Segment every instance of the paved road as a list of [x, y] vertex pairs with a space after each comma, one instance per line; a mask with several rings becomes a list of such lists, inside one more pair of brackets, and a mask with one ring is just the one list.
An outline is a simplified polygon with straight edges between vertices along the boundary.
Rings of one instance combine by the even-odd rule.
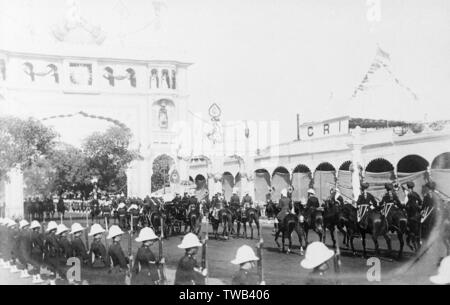
[[[262, 224], [262, 235], [264, 239], [263, 253], [265, 277], [267, 284], [286, 284], [290, 285], [303, 284], [309, 272], [300, 266], [300, 261], [304, 258], [300, 255], [298, 239], [294, 235], [293, 242], [293, 252], [289, 254], [281, 253], [275, 244], [272, 232], [272, 224]], [[439, 258], [444, 255], [444, 248], [436, 243], [412, 268], [408, 269], [414, 256], [405, 246], [405, 258], [400, 261], [395, 260], [391, 261], [386, 258], [386, 252], [382, 251], [381, 260], [382, 284], [398, 283], [403, 284], [411, 284], [428, 283], [428, 277], [436, 272], [436, 264]], [[215, 240], [212, 235], [212, 229], [209, 225], [208, 260], [211, 283], [220, 284], [229, 284], [237, 266], [230, 264], [238, 247], [244, 244], [255, 246], [257, 239], [232, 238], [228, 240], [221, 239]], [[361, 251], [356, 257], [347, 249], [341, 248], [342, 261], [341, 274], [341, 283], [346, 284], [371, 284], [366, 277], [368, 269], [367, 260], [361, 257]], [[182, 238], [182, 234], [164, 240], [164, 254], [166, 258], [168, 278], [172, 279], [179, 259], [183, 256], [183, 251], [177, 248]], [[373, 242], [369, 236], [367, 243], [369, 256], [373, 256]], [[8, 274], [0, 270], [0, 283], [8, 282]], [[122, 240], [122, 246], [126, 253], [129, 235], [125, 234]], [[309, 242], [319, 239], [314, 232], [309, 233]], [[395, 236], [392, 236], [393, 249], [398, 249], [398, 241]], [[360, 239], [355, 239], [355, 249], [362, 250]], [[133, 241], [133, 254], [141, 244]], [[386, 248], [385, 241], [380, 239], [381, 250]], [[329, 233], [327, 233], [327, 245], [331, 246], [331, 241]], [[156, 243], [153, 247], [154, 253], [158, 253], [158, 247]], [[18, 280], [18, 275], [13, 275], [14, 281]], [[81, 225], [85, 225], [84, 221], [80, 220]], [[341, 243], [342, 236], [338, 235]], [[69, 226], [70, 222], [65, 223]]]

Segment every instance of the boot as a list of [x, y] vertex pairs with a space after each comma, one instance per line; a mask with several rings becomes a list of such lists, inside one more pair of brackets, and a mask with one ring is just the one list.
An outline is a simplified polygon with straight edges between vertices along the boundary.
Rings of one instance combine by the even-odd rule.
[[33, 276], [33, 280], [32, 283], [35, 284], [39, 284], [44, 282], [40, 275], [41, 274], [38, 274]]
[[10, 272], [13, 273], [19, 273], [20, 271], [17, 267], [16, 265], [12, 265], [10, 269]]
[[26, 269], [24, 270], [22, 270], [21, 273], [20, 278], [27, 278], [31, 277], [31, 276]]

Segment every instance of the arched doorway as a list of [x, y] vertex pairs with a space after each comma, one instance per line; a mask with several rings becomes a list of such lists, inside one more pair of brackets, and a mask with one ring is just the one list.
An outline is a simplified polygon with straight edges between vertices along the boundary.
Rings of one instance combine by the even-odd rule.
[[265, 203], [266, 201], [266, 196], [271, 185], [271, 180], [270, 173], [265, 169], [259, 169], [255, 171], [255, 178], [254, 182], [255, 188], [255, 202], [260, 203]]
[[152, 167], [153, 172], [151, 178], [152, 188], [152, 192], [155, 192], [166, 187], [166, 188], [170, 186], [170, 175], [169, 177], [171, 167], [176, 163], [173, 158], [166, 154], [163, 154], [156, 157], [153, 162]]
[[222, 176], [222, 187], [226, 201], [229, 201], [232, 195], [233, 190], [234, 186], [234, 176], [229, 172], [224, 172]]
[[334, 167], [331, 163], [327, 162], [322, 162], [324, 163], [319, 164], [316, 169], [314, 173], [314, 190], [315, 188], [317, 198], [321, 201], [325, 200], [329, 197], [330, 193], [330, 189], [335, 186], [336, 180], [335, 175], [336, 171]]
[[351, 200], [353, 199], [352, 176], [352, 162], [348, 160], [348, 161], [343, 162], [339, 168], [338, 173], [337, 186], [339, 189], [342, 195], [348, 199]]
[[431, 170], [431, 179], [436, 183], [436, 187], [439, 191], [447, 196], [450, 196], [450, 184], [447, 182], [450, 181], [450, 152], [446, 152], [439, 155], [432, 161]]
[[281, 197], [281, 192], [283, 189], [287, 189], [291, 184], [289, 171], [284, 167], [279, 167], [274, 170], [274, 171], [272, 175], [272, 182], [271, 184], [273, 189], [272, 198], [276, 203]]
[[370, 183], [369, 191], [375, 196], [377, 200], [381, 200], [382, 197], [385, 192], [384, 183], [390, 183], [395, 180], [394, 170], [394, 166], [390, 162], [385, 159], [381, 158], [377, 158], [369, 162], [365, 170], [364, 181]]
[[[411, 181], [415, 183], [417, 192], [423, 193], [422, 187], [426, 184], [427, 180], [427, 169], [429, 165], [428, 161], [422, 157], [418, 155], [408, 155], [399, 160], [397, 164], [397, 172], [398, 182], [401, 184]], [[404, 192], [399, 192], [399, 197], [402, 202], [405, 196]]]
[[292, 185], [294, 189], [293, 193], [292, 198], [294, 202], [306, 202], [307, 194], [307, 190], [310, 188], [312, 179], [311, 171], [306, 165], [300, 164], [293, 170], [292, 177]]

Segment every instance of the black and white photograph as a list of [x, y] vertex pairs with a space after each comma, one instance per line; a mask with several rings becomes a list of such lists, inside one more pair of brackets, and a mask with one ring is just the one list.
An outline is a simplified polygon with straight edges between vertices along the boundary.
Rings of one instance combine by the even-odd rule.
[[[0, 285], [55, 286], [114, 285], [170, 285], [173, 298], [180, 301], [275, 300], [271, 285], [450, 285], [450, 1], [446, 0], [126, 0], [0, 0]], [[223, 286], [215, 293], [189, 286]]]

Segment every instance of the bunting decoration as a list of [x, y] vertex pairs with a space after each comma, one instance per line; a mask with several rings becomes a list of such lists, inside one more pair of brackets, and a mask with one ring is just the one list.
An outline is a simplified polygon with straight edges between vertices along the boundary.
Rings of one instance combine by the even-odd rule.
[[41, 121], [43, 121], [60, 118], [68, 118], [73, 117], [79, 115], [89, 118], [104, 120], [112, 123], [120, 127], [125, 130], [129, 130], [129, 128], [123, 123], [118, 120], [113, 119], [108, 117], [92, 115], [82, 111], [79, 111], [79, 112], [71, 114], [60, 115], [56, 115], [48, 117], [41, 119]]
[[33, 65], [29, 63], [25, 63], [24, 65], [25, 67], [24, 72], [30, 77], [32, 81], [35, 81], [35, 76], [41, 77], [45, 77], [49, 75], [53, 77], [55, 79], [55, 83], [59, 83], [59, 76], [57, 67], [53, 64], [49, 64], [47, 67], [49, 71], [43, 72], [35, 72], [34, 69]]
[[411, 94], [414, 100], [418, 100], [418, 96], [408, 87], [403, 84], [392, 72], [389, 67], [390, 59], [390, 54], [383, 50], [378, 46], [376, 55], [372, 63], [367, 72], [364, 76], [360, 84], [354, 89], [351, 99], [353, 99], [361, 92], [365, 91], [369, 89], [370, 77], [374, 74], [381, 69], [384, 69], [392, 78], [397, 85]]

